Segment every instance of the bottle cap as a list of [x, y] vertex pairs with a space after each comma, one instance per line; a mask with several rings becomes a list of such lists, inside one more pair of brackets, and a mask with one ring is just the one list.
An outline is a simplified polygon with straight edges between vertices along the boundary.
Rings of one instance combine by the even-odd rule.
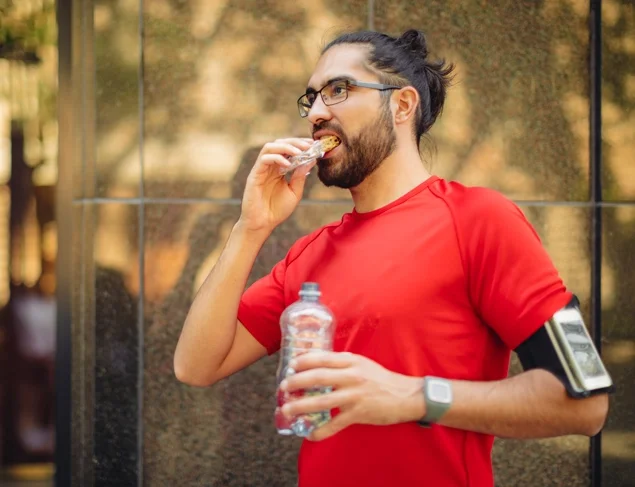
[[317, 297], [321, 296], [320, 288], [318, 283], [312, 282], [306, 282], [302, 284], [301, 289], [299, 293], [300, 296], [306, 296]]

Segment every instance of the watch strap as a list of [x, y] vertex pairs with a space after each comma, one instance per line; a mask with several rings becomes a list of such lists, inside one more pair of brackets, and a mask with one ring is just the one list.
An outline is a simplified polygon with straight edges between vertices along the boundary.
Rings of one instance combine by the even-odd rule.
[[[452, 392], [450, 382], [444, 379], [437, 377], [428, 376], [424, 377], [423, 394], [426, 408], [426, 412], [423, 418], [418, 421], [418, 424], [424, 427], [429, 427], [440, 419], [450, 408], [452, 401]], [[442, 400], [437, 400], [434, 394], [431, 390], [432, 387], [439, 388], [446, 387], [446, 397]]]

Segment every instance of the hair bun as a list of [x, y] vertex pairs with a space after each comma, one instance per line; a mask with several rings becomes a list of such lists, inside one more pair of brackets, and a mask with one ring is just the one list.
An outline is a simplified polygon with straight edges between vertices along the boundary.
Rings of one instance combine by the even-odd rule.
[[399, 37], [397, 41], [399, 45], [415, 54], [417, 54], [425, 59], [429, 55], [428, 51], [427, 42], [424, 33], [415, 29], [411, 29], [406, 31]]

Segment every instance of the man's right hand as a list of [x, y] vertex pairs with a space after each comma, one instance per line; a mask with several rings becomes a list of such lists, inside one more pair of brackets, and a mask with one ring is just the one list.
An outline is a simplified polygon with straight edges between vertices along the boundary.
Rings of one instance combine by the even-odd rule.
[[291, 165], [286, 157], [299, 154], [310, 147], [313, 139], [289, 138], [274, 141], [264, 145], [247, 179], [243, 197], [240, 221], [243, 227], [251, 231], [270, 232], [278, 225], [289, 217], [301, 200], [307, 175], [315, 162], [300, 168], [293, 173], [289, 182], [280, 173], [280, 169]]

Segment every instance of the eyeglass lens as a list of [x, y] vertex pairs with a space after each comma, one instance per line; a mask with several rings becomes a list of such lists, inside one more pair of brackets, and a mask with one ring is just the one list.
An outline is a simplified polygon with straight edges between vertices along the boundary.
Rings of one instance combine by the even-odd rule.
[[307, 116], [319, 93], [321, 94], [323, 101], [325, 105], [332, 105], [346, 100], [347, 96], [348, 86], [346, 80], [341, 80], [339, 81], [335, 81], [325, 86], [318, 92], [314, 92], [306, 94], [300, 99], [298, 104], [301, 116]]

